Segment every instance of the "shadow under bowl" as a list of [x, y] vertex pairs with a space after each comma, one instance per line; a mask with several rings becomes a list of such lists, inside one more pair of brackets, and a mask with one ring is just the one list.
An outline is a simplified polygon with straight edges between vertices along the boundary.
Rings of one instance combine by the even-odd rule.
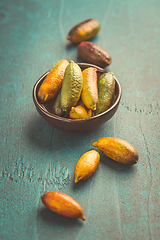
[[[113, 117], [113, 116], [117, 110], [120, 102], [121, 96], [121, 88], [120, 84], [116, 78], [114, 75], [115, 81], [115, 90], [111, 105], [109, 109], [98, 115], [93, 116], [89, 118], [83, 119], [71, 119], [58, 116], [53, 114], [51, 110], [53, 105], [53, 102], [47, 103], [48, 104], [43, 104], [39, 102], [37, 97], [39, 88], [42, 83], [47, 75], [48, 75], [49, 71], [46, 72], [46, 73], [41, 76], [35, 84], [33, 88], [33, 100], [37, 110], [40, 115], [50, 124], [54, 127], [58, 129], [63, 131], [74, 132], [84, 132], [91, 131], [99, 127]], [[86, 63], [77, 63], [80, 67], [82, 71], [86, 68], [91, 67], [93, 67], [97, 69], [97, 74], [98, 78], [104, 73], [108, 72], [108, 71], [94, 65]]]

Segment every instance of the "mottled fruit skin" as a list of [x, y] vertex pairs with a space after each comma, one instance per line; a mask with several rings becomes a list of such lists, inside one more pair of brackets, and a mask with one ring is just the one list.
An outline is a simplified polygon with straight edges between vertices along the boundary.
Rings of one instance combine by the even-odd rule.
[[56, 99], [53, 106], [53, 114], [57, 115], [58, 116], [63, 116], [63, 111], [61, 105], [61, 88]]
[[69, 115], [71, 119], [83, 119], [88, 118], [92, 116], [92, 110], [88, 109], [84, 106], [80, 105], [78, 105], [76, 106], [71, 108]]
[[102, 153], [116, 161], [125, 165], [132, 165], [137, 163], [138, 161], [138, 154], [135, 148], [129, 143], [124, 140], [116, 138], [110, 137], [105, 137], [103, 138], [102, 138], [92, 144], [93, 146], [98, 148]]
[[50, 191], [41, 196], [42, 203], [49, 209], [52, 211], [57, 213], [58, 214], [71, 218], [80, 218], [83, 220], [87, 219], [86, 218], [84, 214], [83, 210], [80, 204], [71, 197], [64, 193], [56, 191]]
[[100, 76], [98, 82], [98, 102], [96, 108], [95, 114], [97, 115], [105, 111], [110, 107], [112, 99], [114, 94], [115, 88], [115, 80], [113, 74], [114, 73], [109, 72], [107, 73], [105, 73]]
[[76, 106], [77, 102], [78, 103], [81, 93], [83, 85], [83, 80], [81, 68], [75, 62], [71, 60], [69, 64], [66, 69], [63, 81], [61, 92], [61, 105], [62, 109], [65, 113], [69, 113], [72, 107]]
[[100, 30], [101, 27], [99, 22], [95, 19], [89, 19], [87, 20], [82, 22], [73, 27], [70, 31], [67, 37], [67, 39], [71, 41], [73, 43], [79, 43], [83, 41], [88, 40], [96, 36]]
[[92, 67], [88, 67], [90, 68], [86, 68], [82, 73], [83, 77], [83, 86], [81, 96], [81, 98], [84, 104], [87, 108], [92, 110], [96, 110], [96, 105], [98, 102], [98, 95], [97, 78], [97, 69]]
[[96, 170], [99, 164], [100, 160], [100, 154], [96, 151], [94, 149], [83, 154], [78, 161], [75, 168], [74, 175], [75, 179], [75, 183], [76, 183], [81, 180], [86, 180], [93, 175], [93, 174]]
[[65, 59], [61, 59], [63, 60], [58, 61], [53, 67], [48, 74], [42, 83], [39, 89], [38, 94], [38, 98], [41, 103], [45, 103], [50, 101], [55, 98], [58, 94], [62, 86], [62, 82], [64, 77], [65, 70], [67, 66], [70, 63]]
[[91, 42], [86, 41], [82, 41], [78, 46], [78, 52], [82, 59], [87, 62], [98, 66], [104, 68], [110, 65], [111, 63], [111, 57], [109, 53], [104, 49], [98, 45]]

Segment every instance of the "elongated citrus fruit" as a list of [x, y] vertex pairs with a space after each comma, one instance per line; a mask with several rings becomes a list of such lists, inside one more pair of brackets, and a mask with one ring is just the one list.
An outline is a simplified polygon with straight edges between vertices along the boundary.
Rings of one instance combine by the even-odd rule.
[[69, 115], [71, 119], [83, 119], [88, 118], [92, 116], [92, 110], [86, 108], [84, 104], [83, 105], [79, 104], [80, 105], [76, 105], [76, 106], [71, 108]]
[[79, 218], [83, 220], [83, 222], [86, 218], [84, 214], [83, 210], [81, 206], [78, 202], [68, 195], [64, 193], [56, 191], [52, 191], [45, 193], [41, 198], [42, 202], [47, 208], [56, 213], [70, 218]]
[[92, 42], [86, 41], [84, 41], [79, 44], [77, 49], [80, 56], [84, 61], [98, 66], [104, 68], [110, 65], [111, 63], [111, 55], [104, 49], [98, 45]]
[[61, 106], [63, 111], [67, 113], [69, 113], [70, 109], [75, 106], [78, 102], [80, 97], [83, 85], [83, 81], [82, 72], [79, 66], [72, 60], [71, 60], [69, 64], [66, 68], [66, 69], [62, 85], [61, 94]]
[[132, 165], [137, 163], [138, 161], [138, 154], [136, 149], [129, 143], [124, 140], [116, 138], [110, 137], [106, 137], [102, 138], [92, 144], [95, 148], [96, 147], [103, 153], [107, 156], [116, 161], [125, 165]]
[[114, 73], [109, 72], [101, 75], [98, 81], [98, 102], [96, 108], [95, 114], [97, 115], [105, 111], [110, 107], [112, 99], [114, 94], [115, 88], [115, 80], [113, 74]]
[[67, 66], [70, 63], [65, 59], [61, 59], [63, 60], [58, 61], [53, 67], [48, 74], [42, 83], [39, 89], [38, 94], [38, 98], [41, 103], [45, 103], [50, 101], [55, 98], [58, 94], [62, 86], [62, 82], [64, 77], [65, 70]]
[[83, 77], [83, 86], [81, 96], [81, 98], [84, 104], [87, 108], [92, 110], [96, 110], [96, 105], [98, 101], [98, 95], [97, 78], [97, 69], [92, 67], [91, 67], [84, 69], [82, 73]]
[[75, 179], [75, 183], [76, 183], [81, 180], [86, 180], [93, 175], [93, 174], [96, 170], [99, 164], [100, 159], [100, 155], [97, 151], [93, 150], [90, 150], [82, 155], [78, 161], [75, 168], [74, 175]]
[[100, 23], [95, 19], [88, 19], [78, 24], [71, 29], [67, 37], [67, 39], [74, 43], [78, 43], [82, 41], [91, 39], [92, 38], [97, 35], [100, 30]]
[[52, 109], [53, 113], [54, 114], [60, 116], [64, 115], [63, 114], [63, 111], [61, 107], [61, 88], [60, 90], [57, 97], [55, 101]]

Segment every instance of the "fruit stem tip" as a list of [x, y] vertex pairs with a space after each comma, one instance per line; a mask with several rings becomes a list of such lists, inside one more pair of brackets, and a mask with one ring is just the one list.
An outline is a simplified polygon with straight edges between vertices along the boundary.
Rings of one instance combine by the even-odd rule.
[[80, 217], [84, 222], [86, 219], [86, 218], [84, 214]]
[[97, 142], [92, 143], [93, 146], [96, 147], [97, 147]]

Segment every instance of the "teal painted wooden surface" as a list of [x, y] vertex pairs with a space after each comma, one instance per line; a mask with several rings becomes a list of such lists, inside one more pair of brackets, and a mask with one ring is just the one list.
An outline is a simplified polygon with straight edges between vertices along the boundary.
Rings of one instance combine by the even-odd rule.
[[[137, 0], [133, 1], [103, 0], [60, 1], [24, 0], [1, 0], [0, 5], [0, 35], [1, 101], [1, 222], [0, 239], [5, 240], [38, 240], [61, 239], [86, 240], [105, 239], [109, 240], [122, 239], [133, 239], [158, 240], [160, 236], [160, 180], [159, 121], [160, 105], [159, 100], [160, 82], [159, 78], [160, 74], [160, 17], [159, 13], [160, 1], [154, 0]], [[100, 21], [102, 27], [97, 37], [92, 41], [104, 48], [111, 54], [113, 62], [109, 68], [115, 75], [122, 85], [122, 99], [118, 110], [115, 116], [97, 130], [86, 133], [66, 133], [53, 128], [38, 115], [32, 100], [32, 88], [37, 79], [48, 70], [59, 60], [63, 58], [79, 62], [76, 46], [72, 46], [66, 39], [69, 30], [76, 24], [89, 18], [94, 18]], [[91, 143], [104, 136], [118, 137], [130, 142], [137, 150], [139, 154], [139, 163], [131, 168], [120, 165], [101, 154], [101, 161], [98, 168], [93, 177], [85, 182], [74, 185], [73, 180], [73, 173], [76, 162], [84, 152], [94, 148]], [[50, 212], [41, 203], [40, 196], [49, 190], [57, 190], [67, 193], [78, 201], [83, 207], [86, 217], [86, 221], [68, 219]]]

